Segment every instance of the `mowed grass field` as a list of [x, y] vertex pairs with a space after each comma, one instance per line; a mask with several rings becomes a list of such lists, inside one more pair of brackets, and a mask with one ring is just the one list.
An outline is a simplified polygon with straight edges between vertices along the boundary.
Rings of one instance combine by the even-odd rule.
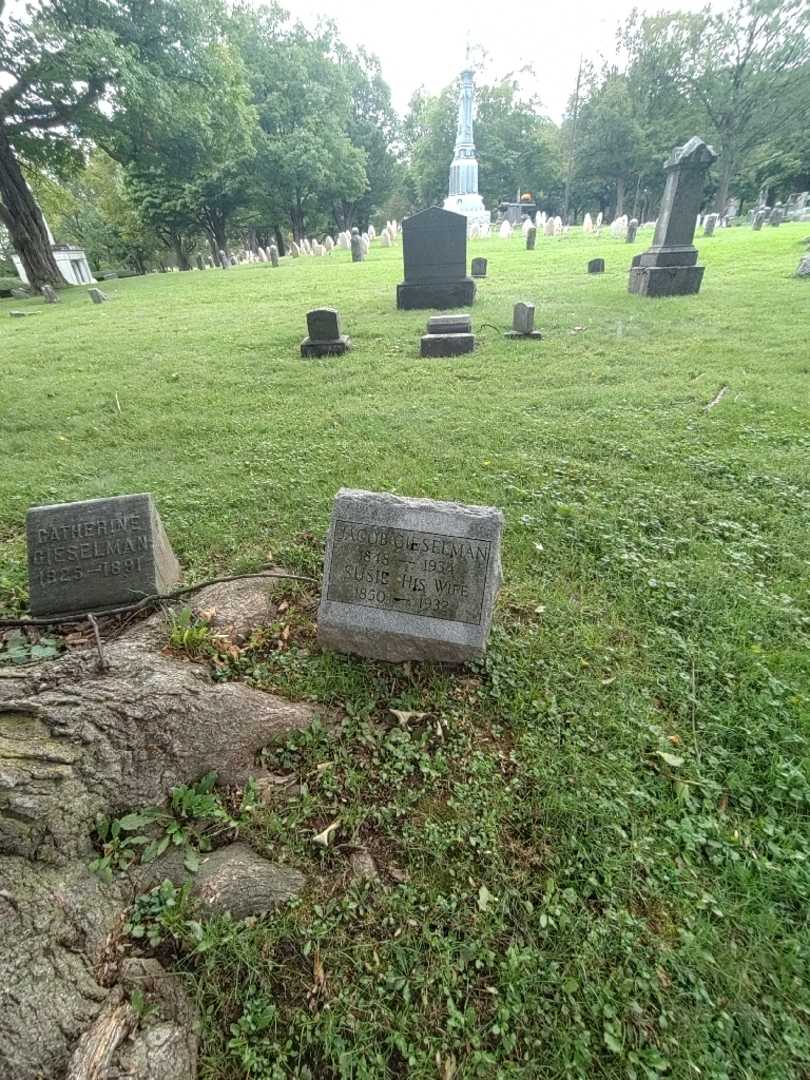
[[[288, 609], [219, 675], [341, 709], [344, 721], [267, 749], [264, 764], [301, 784], [296, 797], [258, 811], [244, 835], [260, 852], [303, 869], [308, 889], [292, 907], [243, 925], [220, 919], [175, 950], [203, 1016], [201, 1075], [209, 1080], [299, 1078], [690, 1078], [779, 1080], [810, 1077], [810, 755], [810, 281], [792, 278], [810, 226], [725, 230], [696, 241], [707, 273], [699, 296], [652, 301], [627, 294], [629, 258], [652, 242], [648, 231], [632, 246], [609, 237], [540, 238], [529, 253], [520, 238], [473, 242], [468, 253], [490, 259], [472, 311], [477, 350], [460, 359], [422, 360], [418, 341], [429, 313], [395, 311], [402, 244], [353, 266], [348, 255], [104, 283], [111, 302], [93, 307], [84, 289], [66, 291], [59, 305], [0, 300], [0, 600], [9, 614], [25, 607], [24, 515], [28, 505], [151, 490], [188, 581], [276, 562], [317, 575], [333, 495], [345, 485], [501, 507], [506, 517], [503, 585], [487, 660], [466, 670], [380, 664], [320, 653], [312, 636], [318, 590], [290, 590]], [[341, 359], [300, 360], [307, 308], [337, 306], [354, 349]], [[536, 303], [540, 342], [504, 340], [518, 299]], [[352, 879], [351, 854], [359, 845], [372, 852], [381, 876], [369, 885]], [[314, 848], [310, 837], [337, 820], [333, 846]], [[589, 258], [605, 257], [606, 274], [587, 276]], [[9, 319], [13, 308], [38, 311], [35, 318]], [[390, 708], [418, 714], [399, 724]]]

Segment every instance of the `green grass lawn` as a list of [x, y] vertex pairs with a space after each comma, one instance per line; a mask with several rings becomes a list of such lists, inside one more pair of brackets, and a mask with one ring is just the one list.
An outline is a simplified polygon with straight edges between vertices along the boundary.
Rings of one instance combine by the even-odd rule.
[[[110, 303], [93, 307], [84, 289], [68, 291], [57, 308], [33, 301], [0, 301], [0, 597], [9, 612], [25, 607], [24, 516], [28, 505], [151, 490], [188, 580], [276, 562], [317, 573], [333, 495], [341, 485], [500, 506], [506, 517], [503, 585], [487, 660], [469, 671], [386, 665], [319, 653], [311, 636], [316, 596], [292, 591], [289, 610], [223, 673], [293, 697], [340, 707], [346, 719], [338, 730], [314, 729], [266, 752], [269, 768], [297, 776], [301, 794], [257, 815], [246, 835], [259, 851], [304, 869], [309, 889], [292, 908], [246, 925], [219, 920], [176, 956], [203, 1013], [203, 1078], [469, 1078], [658, 1077], [777, 1080], [810, 1076], [810, 866], [808, 722], [810, 715], [810, 282], [792, 278], [809, 227], [722, 230], [697, 244], [707, 273], [699, 296], [655, 301], [627, 294], [629, 258], [652, 242], [648, 231], [632, 247], [609, 237], [542, 238], [530, 253], [519, 238], [471, 243], [490, 263], [473, 307], [476, 352], [457, 359], [421, 360], [418, 341], [428, 313], [395, 311], [402, 245], [353, 266], [346, 253], [263, 266], [107, 282]], [[337, 306], [354, 349], [342, 359], [300, 360], [308, 307]], [[516, 300], [534, 301], [542, 342], [504, 340]], [[351, 844], [370, 849], [382, 875], [375, 886], [349, 883]], [[323, 852], [310, 837], [337, 818], [336, 844]], [[401, 728], [388, 709], [428, 713]], [[587, 276], [586, 262], [604, 256], [607, 273]], [[36, 318], [11, 320], [11, 308], [38, 311]]]

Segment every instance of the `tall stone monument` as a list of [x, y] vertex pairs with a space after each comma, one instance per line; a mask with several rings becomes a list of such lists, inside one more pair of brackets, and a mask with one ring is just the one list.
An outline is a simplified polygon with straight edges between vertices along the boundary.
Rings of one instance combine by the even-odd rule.
[[490, 225], [491, 213], [485, 210], [483, 199], [478, 192], [478, 163], [473, 136], [473, 114], [474, 94], [473, 71], [468, 69], [462, 72], [459, 98], [457, 134], [453, 159], [450, 168], [448, 197], [444, 200], [444, 209], [463, 215], [467, 218], [467, 228], [468, 236], [474, 225]]
[[397, 309], [447, 308], [466, 307], [472, 304], [476, 291], [475, 281], [467, 275], [467, 228], [464, 216], [435, 207], [418, 212], [402, 222], [404, 281], [397, 286]]
[[718, 156], [711, 147], [696, 136], [683, 146], [675, 148], [665, 166], [667, 179], [652, 246], [645, 252], [634, 257], [630, 271], [629, 292], [652, 297], [693, 294], [699, 291], [705, 267], [697, 265], [698, 252], [693, 243], [697, 216], [703, 196], [706, 173]]

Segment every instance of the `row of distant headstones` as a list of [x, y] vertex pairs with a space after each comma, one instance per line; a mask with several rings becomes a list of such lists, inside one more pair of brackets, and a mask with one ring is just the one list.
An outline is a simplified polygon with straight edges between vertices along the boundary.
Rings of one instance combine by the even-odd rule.
[[[433, 660], [460, 662], [484, 654], [495, 600], [501, 581], [501, 538], [504, 517], [498, 509], [344, 489], [336, 495], [327, 539], [318, 623], [320, 641], [327, 647], [386, 660]], [[171, 598], [182, 573], [150, 494], [138, 494], [31, 508], [25, 520], [31, 615], [55, 624]]]

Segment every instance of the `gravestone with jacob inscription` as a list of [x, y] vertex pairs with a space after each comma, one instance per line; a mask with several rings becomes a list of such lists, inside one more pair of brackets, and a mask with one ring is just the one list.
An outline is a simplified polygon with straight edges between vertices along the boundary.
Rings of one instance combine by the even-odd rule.
[[30, 604], [32, 616], [83, 611], [100, 611], [106, 608], [134, 603], [143, 597], [169, 591], [179, 580], [180, 570], [150, 494], [130, 495], [29, 508], [26, 519]]
[[324, 583], [319, 612], [318, 638], [323, 647], [393, 662], [420, 660], [461, 663], [485, 654], [496, 596], [501, 582], [500, 552], [503, 515], [496, 509], [341, 488], [336, 497], [326, 547]]
[[467, 274], [467, 217], [435, 207], [419, 212], [404, 220], [402, 225], [403, 245], [404, 281], [397, 286], [397, 309], [451, 308], [472, 305], [477, 285]]

